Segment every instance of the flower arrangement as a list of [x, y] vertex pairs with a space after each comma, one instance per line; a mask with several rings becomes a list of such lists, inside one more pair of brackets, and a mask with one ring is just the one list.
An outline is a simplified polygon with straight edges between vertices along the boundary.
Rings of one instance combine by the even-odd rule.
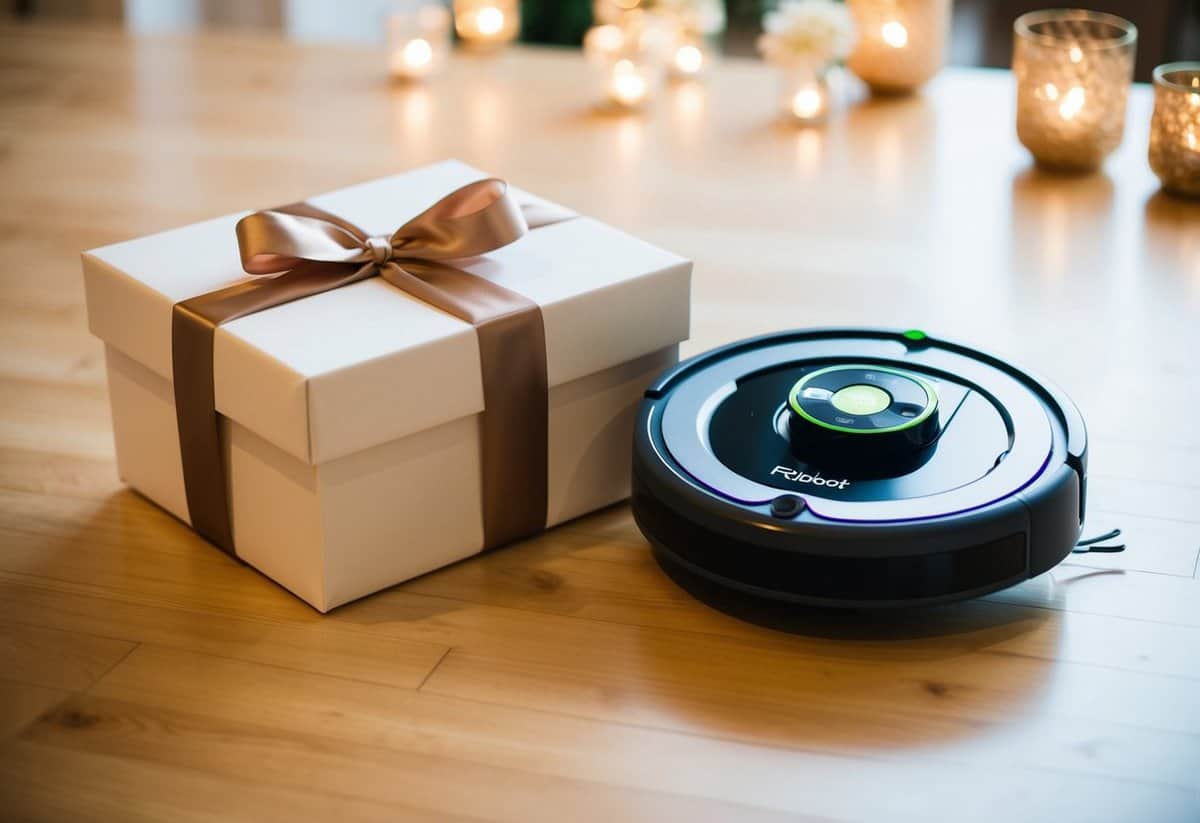
[[785, 0], [776, 10], [766, 14], [763, 21], [765, 33], [759, 37], [758, 49], [767, 61], [775, 65], [786, 67], [804, 66], [818, 71], [846, 58], [853, 48], [857, 37], [852, 17], [844, 4], [826, 0]]

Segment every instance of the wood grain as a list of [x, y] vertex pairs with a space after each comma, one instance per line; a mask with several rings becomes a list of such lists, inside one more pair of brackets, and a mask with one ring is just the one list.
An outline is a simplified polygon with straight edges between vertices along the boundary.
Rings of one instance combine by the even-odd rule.
[[[1200, 398], [1200, 204], [1162, 196], [1145, 160], [1151, 94], [1135, 87], [1124, 143], [1098, 176], [1059, 179], [1034, 170], [1014, 137], [1012, 79], [1006, 72], [947, 70], [919, 97], [872, 101], [850, 86], [850, 106], [821, 130], [789, 129], [774, 120], [776, 77], [755, 62], [726, 61], [701, 85], [672, 85], [644, 115], [604, 115], [591, 106], [586, 65], [573, 52], [514, 50], [492, 59], [460, 57], [428, 85], [389, 86], [379, 50], [292, 45], [270, 36], [216, 33], [140, 39], [106, 28], [0, 25], [0, 432], [0, 817], [21, 820], [795, 820], [1194, 820], [1200, 817], [1200, 430], [1189, 423]], [[320, 616], [262, 576], [217, 552], [115, 477], [101, 346], [87, 334], [78, 251], [243, 208], [282, 202], [454, 156], [695, 259], [693, 351], [777, 328], [841, 324], [919, 327], [1007, 354], [1060, 383], [1082, 406], [1091, 434], [1090, 531], [1124, 528], [1127, 554], [1073, 557], [1043, 577], [972, 603], [905, 615], [810, 615], [792, 635], [751, 626], [697, 604], [660, 574], [623, 505]]]
[[62, 690], [39, 686], [35, 686], [9, 680], [0, 680], [0, 738], [7, 738], [15, 734], [37, 719], [42, 714], [67, 697], [69, 693]]

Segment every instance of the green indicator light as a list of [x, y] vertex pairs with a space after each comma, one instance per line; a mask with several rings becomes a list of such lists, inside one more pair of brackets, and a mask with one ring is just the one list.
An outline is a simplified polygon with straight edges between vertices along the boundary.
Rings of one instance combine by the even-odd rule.
[[834, 393], [830, 401], [836, 409], [846, 414], [858, 416], [875, 414], [887, 408], [891, 403], [892, 399], [888, 392], [873, 385], [857, 384], [845, 387]]
[[903, 333], [903, 336], [907, 339], [913, 341], [918, 341], [923, 340], [927, 337], [926, 333], [918, 329], [911, 329]]

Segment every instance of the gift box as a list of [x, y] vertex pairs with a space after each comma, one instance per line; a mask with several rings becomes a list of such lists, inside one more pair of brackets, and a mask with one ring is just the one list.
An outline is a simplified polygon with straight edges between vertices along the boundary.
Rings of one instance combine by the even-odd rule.
[[235, 214], [87, 252], [83, 257], [89, 326], [105, 347], [118, 467], [125, 482], [229, 552], [323, 611], [626, 498], [636, 404], [653, 375], [673, 363], [689, 328], [690, 261], [496, 180], [459, 162], [447, 162], [333, 192], [275, 211]]

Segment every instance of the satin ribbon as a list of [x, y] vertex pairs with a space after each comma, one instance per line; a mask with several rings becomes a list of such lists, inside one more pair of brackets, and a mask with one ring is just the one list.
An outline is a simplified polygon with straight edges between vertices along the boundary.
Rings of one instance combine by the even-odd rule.
[[542, 531], [546, 524], [547, 486], [548, 389], [544, 325], [540, 307], [530, 299], [445, 262], [485, 254], [519, 239], [529, 229], [569, 219], [575, 215], [544, 206], [520, 207], [502, 180], [488, 179], [462, 186], [387, 236], [371, 236], [346, 220], [304, 202], [258, 212], [239, 220], [236, 229], [243, 267], [253, 279], [174, 304], [172, 323], [173, 381], [187, 504], [193, 529], [234, 557], [229, 495], [214, 397], [213, 344], [216, 327], [234, 319], [379, 275], [408, 294], [473, 325], [479, 341], [484, 407], [480, 423], [484, 543], [486, 549]]

